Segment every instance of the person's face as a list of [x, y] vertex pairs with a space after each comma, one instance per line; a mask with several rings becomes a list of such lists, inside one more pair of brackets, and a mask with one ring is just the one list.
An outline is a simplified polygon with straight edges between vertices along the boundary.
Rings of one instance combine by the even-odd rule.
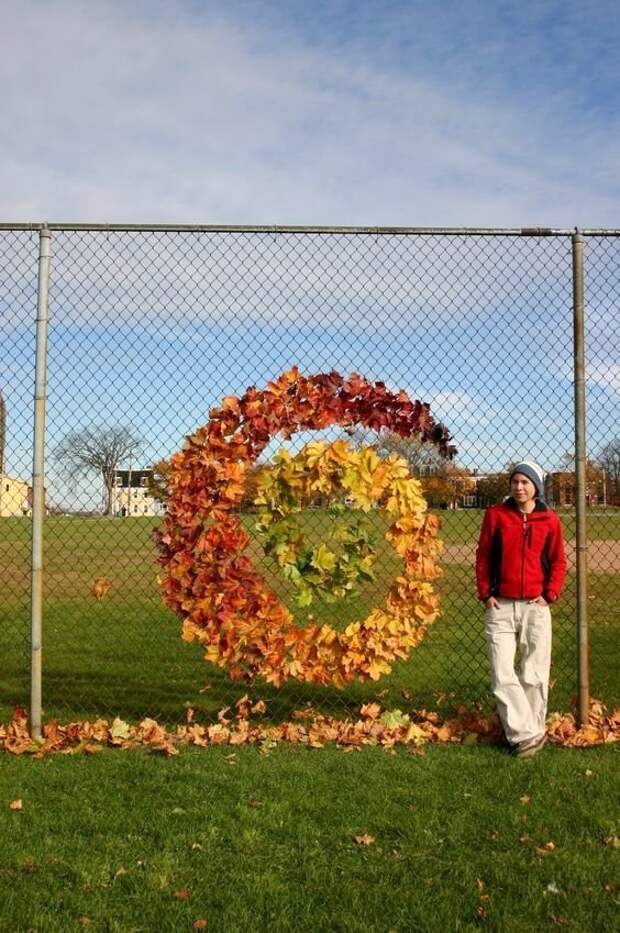
[[518, 503], [522, 504], [534, 500], [536, 496], [536, 488], [534, 484], [528, 477], [521, 473], [515, 473], [511, 480], [511, 494]]

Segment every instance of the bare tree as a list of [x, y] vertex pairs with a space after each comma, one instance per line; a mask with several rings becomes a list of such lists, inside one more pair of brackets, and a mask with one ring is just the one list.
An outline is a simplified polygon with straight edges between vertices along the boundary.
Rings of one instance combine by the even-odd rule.
[[105, 492], [104, 515], [112, 515], [113, 494], [116, 471], [125, 460], [137, 455], [143, 447], [143, 440], [134, 429], [122, 426], [105, 427], [99, 426], [70, 432], [56, 448], [53, 453], [54, 459], [64, 467], [69, 475], [73, 477], [98, 472], [102, 479]]
[[419, 436], [404, 437], [392, 431], [377, 432], [369, 430], [358, 429], [349, 434], [355, 448], [370, 445], [376, 446], [377, 451], [381, 457], [394, 453], [406, 460], [408, 464], [412, 475], [418, 477], [431, 475], [443, 472], [448, 462], [447, 458], [431, 443], [423, 442]]
[[615, 438], [604, 446], [597, 455], [596, 462], [600, 468], [606, 472], [616, 496], [620, 491], [620, 438]]

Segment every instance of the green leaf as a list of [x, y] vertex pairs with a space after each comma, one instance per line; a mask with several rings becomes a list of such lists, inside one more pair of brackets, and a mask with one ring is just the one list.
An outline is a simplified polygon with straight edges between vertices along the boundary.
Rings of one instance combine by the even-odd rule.
[[399, 728], [408, 725], [410, 722], [410, 718], [408, 714], [404, 714], [400, 709], [385, 711], [381, 716], [379, 720], [380, 722], [389, 728]]
[[312, 604], [313, 598], [312, 592], [309, 588], [304, 588], [295, 596], [295, 601], [299, 607], [307, 607]]

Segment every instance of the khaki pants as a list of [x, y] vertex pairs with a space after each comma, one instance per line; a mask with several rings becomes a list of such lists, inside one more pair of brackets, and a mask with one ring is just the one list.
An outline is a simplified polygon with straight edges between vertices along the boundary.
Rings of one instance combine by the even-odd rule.
[[[551, 615], [549, 607], [523, 600], [513, 600], [501, 598], [499, 608], [487, 608], [485, 616], [485, 631], [492, 676], [492, 688], [497, 704], [498, 711], [508, 742], [513, 745], [539, 737], [545, 732], [551, 652]], [[519, 672], [515, 671], [514, 663], [517, 645], [520, 649], [520, 661]]]

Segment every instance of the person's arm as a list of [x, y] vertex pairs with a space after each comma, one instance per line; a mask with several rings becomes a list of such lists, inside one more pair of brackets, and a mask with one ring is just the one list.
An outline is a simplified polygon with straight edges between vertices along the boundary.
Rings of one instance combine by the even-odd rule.
[[562, 527], [560, 519], [556, 516], [553, 528], [550, 534], [548, 552], [550, 568], [549, 575], [543, 596], [547, 602], [552, 603], [557, 601], [561, 593], [565, 580], [567, 565], [565, 554]]
[[493, 517], [490, 509], [487, 509], [484, 516], [477, 547], [476, 556], [476, 574], [478, 595], [479, 599], [485, 602], [491, 597], [491, 552], [494, 526]]

